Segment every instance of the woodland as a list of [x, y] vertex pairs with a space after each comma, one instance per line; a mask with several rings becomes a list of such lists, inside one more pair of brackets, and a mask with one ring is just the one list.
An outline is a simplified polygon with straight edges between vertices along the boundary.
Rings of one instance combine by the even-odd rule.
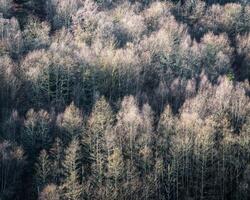
[[0, 200], [246, 200], [250, 199], [250, 0], [40, 0], [0, 0]]

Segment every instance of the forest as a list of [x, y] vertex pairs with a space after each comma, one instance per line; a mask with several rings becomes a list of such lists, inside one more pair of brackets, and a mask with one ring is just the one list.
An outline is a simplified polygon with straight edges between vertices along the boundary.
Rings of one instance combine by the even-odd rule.
[[250, 199], [250, 0], [0, 0], [0, 200], [246, 200]]

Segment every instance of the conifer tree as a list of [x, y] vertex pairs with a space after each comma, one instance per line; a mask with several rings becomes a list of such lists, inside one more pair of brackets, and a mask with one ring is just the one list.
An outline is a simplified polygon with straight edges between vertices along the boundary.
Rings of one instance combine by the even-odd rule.
[[[176, 120], [169, 105], [167, 105], [164, 110], [160, 117], [157, 128], [157, 138], [155, 153], [156, 153], [156, 157], [155, 170], [160, 170], [163, 172], [159, 174], [157, 171], [156, 181], [158, 181], [162, 184], [158, 185], [159, 195], [163, 195], [165, 194], [168, 198], [169, 199], [170, 198], [172, 193], [172, 189], [171, 184], [173, 179], [170, 175], [172, 170], [171, 163], [172, 159], [171, 152], [172, 138], [175, 137], [176, 125]], [[167, 180], [166, 182], [163, 180]]]
[[48, 184], [52, 174], [52, 169], [51, 162], [48, 155], [46, 150], [42, 150], [39, 155], [38, 160], [35, 166], [36, 168], [36, 178], [37, 190], [39, 194], [47, 183]]
[[24, 122], [24, 126], [22, 130], [22, 141], [24, 146], [28, 151], [32, 159], [41, 149], [45, 149], [48, 148], [51, 142], [52, 138], [50, 134], [51, 122], [50, 116], [46, 111], [42, 110], [38, 112], [36, 112], [32, 109], [27, 112], [25, 121]]
[[61, 183], [63, 174], [63, 168], [62, 166], [64, 153], [63, 150], [63, 144], [60, 138], [56, 138], [54, 144], [53, 143], [51, 150], [50, 148], [51, 162], [51, 168], [52, 172], [51, 173], [52, 177], [52, 181], [56, 184], [59, 185]]
[[80, 136], [84, 130], [84, 124], [82, 114], [79, 108], [77, 108], [73, 102], [65, 109], [64, 113], [58, 116], [57, 123], [62, 130], [61, 130], [63, 134], [63, 139], [66, 143], [70, 142], [72, 138]]
[[111, 190], [109, 191], [108, 196], [111, 199], [118, 199], [122, 197], [121, 195], [122, 195], [120, 191], [121, 191], [121, 187], [120, 183], [123, 176], [124, 165], [122, 153], [120, 149], [119, 148], [115, 148], [108, 158], [109, 163], [108, 168], [108, 176], [110, 180], [109, 181], [109, 186], [108, 186]]
[[61, 186], [62, 191], [63, 195], [63, 199], [68, 200], [78, 200], [82, 199], [83, 190], [82, 185], [80, 185], [79, 165], [79, 151], [80, 149], [78, 140], [75, 137], [70, 143], [65, 152], [65, 157], [63, 163], [64, 171], [64, 175], [65, 177], [62, 185]]
[[151, 195], [153, 178], [151, 173], [153, 169], [154, 163], [154, 156], [153, 145], [155, 141], [155, 138], [153, 132], [153, 112], [151, 108], [148, 104], [144, 104], [142, 109], [142, 113], [141, 113], [143, 121], [143, 126], [138, 140], [137, 143], [139, 150], [139, 157], [140, 159], [136, 162], [138, 162], [141, 169], [140, 170], [143, 177], [142, 179], [143, 185], [142, 187], [145, 188], [145, 197], [146, 199], [150, 197]]
[[118, 145], [121, 146], [124, 153], [130, 157], [131, 163], [134, 159], [134, 156], [138, 155], [138, 149], [136, 146], [136, 140], [140, 134], [140, 129], [142, 126], [142, 118], [140, 114], [140, 111], [137, 105], [137, 103], [134, 97], [130, 96], [128, 96], [123, 99], [120, 111], [117, 115], [116, 134], [116, 140]]
[[111, 131], [114, 119], [113, 118], [113, 114], [111, 108], [107, 102], [106, 101], [104, 97], [101, 97], [95, 104], [88, 122], [89, 135], [90, 139], [90, 144], [91, 152], [93, 153], [94, 161], [93, 166], [98, 174], [98, 179], [102, 179], [105, 174], [107, 170], [107, 158], [109, 153], [108, 152], [110, 151], [107, 146], [106, 136], [108, 131]]
[[0, 143], [0, 194], [0, 199], [12, 199], [14, 198], [21, 187], [21, 176], [23, 175], [24, 167], [26, 163], [23, 149], [7, 141], [4, 141]]
[[50, 185], [47, 185], [39, 195], [39, 198], [37, 199], [42, 200], [59, 200], [60, 198], [60, 194], [58, 190], [58, 187], [57, 186], [53, 184], [48, 184]]

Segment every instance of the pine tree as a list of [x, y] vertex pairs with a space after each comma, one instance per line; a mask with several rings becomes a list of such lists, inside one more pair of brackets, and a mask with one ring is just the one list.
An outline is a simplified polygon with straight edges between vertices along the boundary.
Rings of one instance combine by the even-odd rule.
[[6, 109], [10, 108], [12, 103], [14, 102], [16, 97], [17, 97], [17, 92], [19, 91], [20, 87], [20, 82], [16, 76], [17, 67], [16, 65], [10, 57], [6, 55], [2, 56], [0, 56], [1, 69], [0, 70], [0, 97], [1, 107], [2, 109]]
[[24, 126], [22, 130], [22, 141], [25, 148], [29, 153], [32, 159], [41, 149], [45, 149], [48, 148], [51, 142], [52, 138], [50, 134], [51, 122], [50, 116], [46, 111], [42, 110], [38, 112], [36, 112], [32, 109], [27, 112], [26, 116], [26, 120], [24, 122]]
[[168, 199], [170, 199], [174, 197], [174, 181], [175, 177], [174, 176], [174, 172], [173, 168], [174, 168], [172, 153], [171, 151], [172, 141], [175, 136], [176, 128], [176, 120], [172, 112], [170, 105], [167, 105], [164, 110], [160, 117], [157, 128], [156, 145], [156, 160], [154, 172], [155, 174], [155, 184], [156, 184], [155, 188], [157, 192], [157, 195], [162, 198], [164, 196]]
[[111, 131], [112, 126], [114, 121], [113, 114], [111, 108], [107, 102], [106, 101], [104, 97], [101, 97], [95, 104], [89, 120], [88, 123], [89, 134], [90, 140], [90, 144], [91, 152], [93, 153], [94, 161], [92, 169], [95, 170], [98, 175], [97, 179], [98, 179], [102, 180], [107, 170], [107, 158], [109, 153], [108, 152], [110, 151], [107, 146], [106, 136], [107, 132]]
[[56, 184], [59, 185], [61, 183], [63, 174], [63, 169], [62, 165], [64, 153], [63, 150], [63, 145], [61, 140], [59, 139], [61, 138], [56, 138], [54, 144], [53, 143], [51, 150], [50, 148], [51, 162], [51, 168], [52, 172], [51, 173], [52, 177], [52, 181]]
[[120, 186], [122, 176], [123, 176], [124, 165], [122, 153], [120, 149], [119, 148], [115, 148], [108, 158], [109, 163], [108, 168], [108, 175], [109, 179], [108, 186], [110, 189], [110, 190], [108, 193], [108, 198], [113, 199], [117, 199], [121, 198], [121, 184]]
[[138, 155], [138, 146], [136, 146], [136, 139], [141, 136], [140, 135], [140, 128], [143, 127], [143, 123], [139, 108], [138, 109], [137, 103], [134, 97], [130, 96], [126, 97], [124, 97], [121, 108], [118, 114], [117, 115], [117, 123], [115, 128], [116, 134], [116, 142], [121, 148], [122, 146], [122, 150], [130, 159], [132, 163], [133, 161], [135, 156]]
[[173, 137], [175, 133], [175, 119], [173, 115], [172, 111], [169, 105], [167, 105], [164, 110], [160, 117], [157, 128], [157, 141], [158, 139], [156, 150], [157, 157], [162, 158], [164, 159], [164, 163], [168, 163], [170, 158], [170, 152], [169, 152], [171, 137]]
[[78, 200], [82, 199], [82, 195], [83, 191], [82, 185], [80, 185], [79, 166], [79, 151], [80, 149], [78, 140], [74, 138], [70, 144], [69, 145], [65, 152], [65, 158], [63, 162], [64, 172], [64, 180], [62, 186], [61, 186], [63, 194], [63, 199], [68, 200]]
[[214, 166], [218, 165], [217, 151], [215, 148], [215, 134], [214, 123], [213, 119], [209, 118], [199, 127], [201, 128], [197, 131], [196, 135], [193, 148], [194, 152], [194, 159], [192, 164], [193, 166], [193, 173], [192, 177], [193, 181], [193, 188], [198, 198], [205, 199], [215, 198], [219, 198], [219, 196], [215, 196], [219, 193], [216, 190], [219, 186], [213, 176], [217, 173]]
[[50, 173], [52, 172], [51, 169], [52, 169], [51, 162], [48, 155], [46, 150], [42, 150], [39, 155], [38, 160], [35, 166], [36, 168], [36, 178], [37, 190], [39, 194], [40, 192], [47, 183], [48, 184], [52, 174]]
[[13, 58], [17, 59], [21, 55], [23, 48], [22, 32], [21, 31], [18, 20], [17, 19], [13, 17], [10, 19], [5, 19], [1, 17], [0, 16], [0, 21], [1, 33], [0, 40], [3, 40], [2, 45], [7, 52], [9, 52], [9, 55]]
[[40, 22], [37, 20], [33, 18], [29, 18], [31, 19], [28, 19], [28, 22], [23, 32], [24, 38], [24, 46], [26, 51], [29, 50], [29, 51], [32, 50], [45, 48], [50, 45], [50, 40], [49, 36], [50, 28], [49, 24], [45, 22]]
[[148, 199], [151, 198], [153, 194], [152, 189], [153, 191], [152, 185], [153, 187], [153, 177], [152, 172], [154, 165], [154, 156], [153, 145], [155, 140], [153, 132], [153, 112], [148, 104], [144, 104], [142, 110], [141, 114], [143, 120], [142, 129], [136, 143], [138, 147], [139, 151], [139, 159], [137, 160], [140, 170], [138, 170], [142, 177], [142, 181], [141, 179], [142, 184], [141, 188], [137, 188], [141, 190], [143, 195], [146, 195], [142, 198]]
[[82, 114], [80, 110], [75, 106], [73, 102], [65, 109], [65, 110], [63, 114], [58, 116], [57, 123], [61, 129], [63, 135], [62, 139], [67, 143], [71, 141], [72, 138], [80, 136], [84, 130], [84, 124]]
[[25, 164], [27, 164], [25, 160], [26, 160], [23, 149], [7, 141], [4, 141], [0, 143], [0, 199], [13, 199], [21, 188], [22, 182], [21, 182]]

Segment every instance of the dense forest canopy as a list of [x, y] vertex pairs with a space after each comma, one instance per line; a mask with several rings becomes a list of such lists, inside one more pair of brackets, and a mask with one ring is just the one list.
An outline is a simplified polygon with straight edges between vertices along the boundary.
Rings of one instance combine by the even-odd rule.
[[175, 200], [245, 200], [250, 199], [250, 14], [250, 0], [69, 0], [0, 0], [0, 200], [80, 200], [85, 199], [108, 200], [144, 199]]

